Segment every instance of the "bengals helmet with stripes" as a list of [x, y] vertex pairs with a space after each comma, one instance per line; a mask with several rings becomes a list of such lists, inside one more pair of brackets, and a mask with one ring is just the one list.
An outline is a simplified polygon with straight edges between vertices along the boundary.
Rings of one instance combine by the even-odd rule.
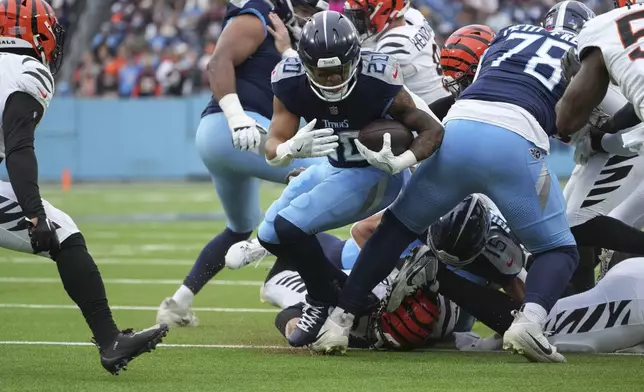
[[346, 0], [344, 8], [344, 14], [354, 25], [363, 40], [381, 32], [385, 30], [393, 20], [402, 17], [410, 5], [410, 0]]
[[443, 72], [443, 84], [445, 88], [456, 97], [468, 86], [472, 83], [481, 57], [496, 35], [492, 29], [484, 25], [468, 25], [457, 30], [447, 39], [441, 52], [440, 66]]
[[407, 350], [426, 346], [434, 333], [436, 322], [439, 318], [440, 314], [440, 310], [438, 300], [438, 294], [425, 287], [421, 287], [414, 293], [405, 297], [399, 306], [392, 312], [383, 311], [379, 316], [378, 321], [375, 326], [376, 338], [386, 348]]
[[51, 6], [45, 0], [0, 0], [0, 51], [11, 51], [21, 54], [26, 53], [33, 55], [49, 68], [52, 74], [56, 73], [62, 64], [64, 36], [64, 30], [58, 21]]

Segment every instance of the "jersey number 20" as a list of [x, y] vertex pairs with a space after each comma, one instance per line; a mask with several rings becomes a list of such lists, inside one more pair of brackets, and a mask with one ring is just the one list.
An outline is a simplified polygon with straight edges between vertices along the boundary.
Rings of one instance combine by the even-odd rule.
[[[516, 55], [520, 55], [524, 51], [528, 52], [526, 49], [530, 48], [529, 52], [532, 56], [525, 66], [524, 72], [539, 80], [541, 84], [552, 92], [561, 81], [562, 73], [560, 62], [562, 57], [571, 45], [542, 35], [514, 32], [508, 36], [507, 40], [517, 42], [515, 46], [493, 61], [491, 67], [498, 67], [503, 62]], [[550, 54], [553, 48], [560, 48], [558, 57]], [[534, 45], [539, 45], [535, 52], [531, 47]], [[545, 69], [550, 69], [550, 73], [544, 73]]]

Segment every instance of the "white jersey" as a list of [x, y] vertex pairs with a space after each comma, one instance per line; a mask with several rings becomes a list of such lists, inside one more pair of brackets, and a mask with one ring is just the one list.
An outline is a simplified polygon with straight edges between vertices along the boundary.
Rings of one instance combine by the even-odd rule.
[[544, 330], [553, 334], [547, 339], [562, 352], [600, 352], [607, 353], [626, 349], [644, 343], [644, 258], [634, 258], [623, 261], [610, 270], [602, 280], [592, 289], [579, 294], [561, 299], [557, 302], [549, 314]]
[[[14, 92], [24, 92], [34, 97], [43, 107], [46, 111], [54, 93], [54, 79], [49, 69], [36, 59], [31, 57], [7, 53], [0, 53], [0, 111], [4, 113], [5, 106], [8, 99]], [[4, 133], [3, 129], [0, 125], [0, 158], [5, 158]]]
[[[598, 153], [589, 158], [585, 165], [577, 165], [574, 170], [563, 191], [566, 202], [566, 211], [568, 220], [571, 227], [580, 225], [595, 217], [608, 215], [619, 207], [619, 212], [615, 218], [621, 220], [630, 225], [636, 224], [636, 219], [644, 215], [644, 200], [640, 195], [644, 190], [644, 186], [640, 186], [644, 181], [644, 156], [624, 156], [602, 153]], [[611, 117], [628, 102], [615, 85], [610, 84], [606, 95], [597, 108]], [[608, 137], [620, 137], [624, 133], [644, 129], [644, 124], [639, 124], [634, 127], [622, 130], [617, 134]], [[636, 192], [637, 188], [642, 188], [640, 192]]]
[[595, 47], [600, 49], [610, 77], [620, 88], [624, 96], [633, 104], [640, 119], [644, 119], [644, 52], [640, 46], [644, 43], [642, 34], [644, 25], [644, 8], [640, 3], [629, 7], [618, 8], [604, 14], [599, 15], [585, 23], [578, 37], [578, 46], [579, 54], [583, 58], [585, 50]]
[[400, 65], [405, 86], [423, 100], [428, 105], [441, 98], [448, 96], [449, 92], [444, 89], [442, 82], [442, 72], [440, 66], [440, 47], [436, 44], [434, 31], [420, 12], [414, 9], [409, 9], [405, 14], [406, 25], [389, 29], [379, 36], [375, 45], [375, 51], [390, 55], [396, 58]]

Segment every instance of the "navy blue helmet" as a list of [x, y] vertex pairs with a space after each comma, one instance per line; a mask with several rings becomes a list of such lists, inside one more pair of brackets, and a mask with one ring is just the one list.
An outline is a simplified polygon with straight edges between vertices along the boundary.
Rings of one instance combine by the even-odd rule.
[[354, 25], [343, 14], [333, 11], [324, 11], [316, 14], [303, 26], [298, 48], [298, 53], [313, 91], [320, 99], [330, 102], [340, 101], [347, 97], [356, 85], [358, 66], [360, 62], [360, 39]]
[[594, 12], [582, 2], [576, 1], [564, 1], [558, 3], [551, 7], [544, 17], [542, 23], [543, 27], [547, 30], [567, 30], [576, 34], [580, 31], [584, 23], [596, 16]]
[[468, 197], [446, 215], [442, 217], [430, 227], [428, 235], [428, 244], [439, 260], [448, 265], [460, 268], [472, 262], [483, 250], [487, 242], [491, 223], [491, 216], [487, 205], [479, 195], [474, 194]]

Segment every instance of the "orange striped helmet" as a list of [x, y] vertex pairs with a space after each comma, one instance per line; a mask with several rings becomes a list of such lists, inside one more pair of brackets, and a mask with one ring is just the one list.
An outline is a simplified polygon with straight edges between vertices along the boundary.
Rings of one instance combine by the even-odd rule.
[[375, 34], [377, 34], [385, 30], [393, 20], [403, 16], [410, 5], [410, 0], [346, 0], [344, 7], [344, 14], [355, 26], [362, 39], [365, 39]]
[[443, 73], [443, 86], [456, 97], [460, 94], [460, 92], [472, 83], [481, 57], [496, 35], [490, 27], [483, 25], [468, 25], [457, 30], [447, 39], [441, 52], [441, 58], [440, 63]]
[[26, 53], [34, 55], [50, 68], [51, 72], [55, 74], [62, 64], [64, 36], [64, 30], [58, 21], [51, 6], [45, 0], [0, 0], [0, 51], [14, 51], [21, 54]]

